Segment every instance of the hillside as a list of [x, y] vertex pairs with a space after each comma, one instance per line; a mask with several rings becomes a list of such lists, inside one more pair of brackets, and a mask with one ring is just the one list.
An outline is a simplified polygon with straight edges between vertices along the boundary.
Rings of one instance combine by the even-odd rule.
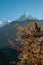
[[[13, 21], [10, 23], [5, 25], [4, 27], [0, 28], [0, 48], [3, 47], [9, 46], [8, 41], [7, 34], [13, 38], [14, 39], [15, 38], [15, 34], [17, 31], [17, 30], [15, 26], [16, 22], [17, 23], [23, 26], [27, 26], [25, 25], [29, 22], [32, 22], [33, 21], [38, 23], [39, 26], [41, 24], [42, 26], [43, 20], [42, 21], [36, 20], [27, 20], [25, 21], [21, 21], [23, 22], [18, 21], [20, 22], [14, 21]], [[41, 23], [40, 24], [40, 22], [41, 22]], [[3, 42], [4, 42], [4, 43], [3, 44]]]

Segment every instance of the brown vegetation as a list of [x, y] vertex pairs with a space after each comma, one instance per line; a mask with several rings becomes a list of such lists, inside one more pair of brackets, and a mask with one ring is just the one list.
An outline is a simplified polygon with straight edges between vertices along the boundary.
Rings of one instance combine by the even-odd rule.
[[[29, 22], [31, 23], [28, 23], [27, 27], [21, 26], [18, 24], [16, 24], [17, 30], [18, 28], [18, 33], [16, 35], [17, 38], [15, 39], [17, 43], [18, 42], [19, 45], [17, 47], [12, 40], [8, 40], [10, 41], [10, 45], [12, 48], [16, 48], [18, 51], [22, 51], [21, 52], [18, 57], [19, 58], [19, 62], [18, 60], [17, 65], [43, 65], [43, 33], [42, 28], [38, 27], [37, 23], [33, 22]], [[29, 26], [28, 27], [28, 25], [29, 25]]]

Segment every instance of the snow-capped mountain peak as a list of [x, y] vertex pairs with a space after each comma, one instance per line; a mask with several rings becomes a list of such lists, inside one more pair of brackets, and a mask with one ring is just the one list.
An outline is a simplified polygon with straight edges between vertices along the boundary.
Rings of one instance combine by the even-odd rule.
[[25, 13], [17, 19], [17, 21], [21, 21], [30, 20], [37, 20], [37, 18], [30, 15], [28, 11], [25, 11]]
[[27, 18], [29, 16], [29, 12], [27, 11], [26, 10], [24, 14]]
[[2, 25], [2, 22], [0, 20], [0, 25]]
[[10, 23], [12, 21], [8, 19], [3, 19], [1, 20], [0, 21], [0, 27], [4, 27], [3, 26]]

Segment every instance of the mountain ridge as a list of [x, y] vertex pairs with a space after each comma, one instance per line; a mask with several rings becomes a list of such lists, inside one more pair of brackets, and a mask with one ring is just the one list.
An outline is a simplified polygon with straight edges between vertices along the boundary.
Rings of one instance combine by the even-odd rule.
[[17, 19], [17, 21], [21, 21], [30, 20], [39, 20], [37, 18], [30, 15], [28, 11], [27, 11]]

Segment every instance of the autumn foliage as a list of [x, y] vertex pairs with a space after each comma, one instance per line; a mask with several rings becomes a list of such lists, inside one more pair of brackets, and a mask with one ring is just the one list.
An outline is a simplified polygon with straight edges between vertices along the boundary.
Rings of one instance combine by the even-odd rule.
[[[36, 22], [30, 22], [26, 26], [22, 26], [17, 23], [16, 23], [16, 27], [18, 29], [18, 32], [16, 33], [16, 38], [15, 40], [16, 42], [13, 41], [14, 41], [9, 39], [10, 45], [11, 48], [17, 49], [18, 51], [20, 51], [18, 58], [20, 60], [16, 63], [16, 65], [43, 65], [43, 31], [42, 32], [40, 27], [39, 28]], [[16, 42], [18, 42], [16, 43]]]

